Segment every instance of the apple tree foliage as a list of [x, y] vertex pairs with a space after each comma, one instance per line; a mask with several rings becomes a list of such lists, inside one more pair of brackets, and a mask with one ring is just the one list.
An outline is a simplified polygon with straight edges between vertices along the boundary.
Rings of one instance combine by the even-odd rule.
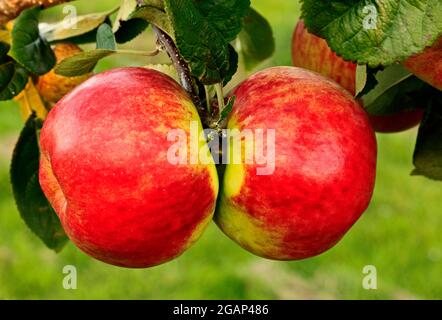
[[[197, 107], [206, 126], [220, 127], [232, 108], [234, 97], [225, 101], [222, 89], [237, 71], [239, 62], [243, 63], [246, 70], [251, 70], [272, 55], [275, 48], [271, 27], [263, 15], [254, 10], [250, 0], [122, 0], [120, 6], [104, 12], [93, 12], [68, 20], [46, 23], [41, 18], [42, 6], [24, 9], [14, 20], [12, 29], [0, 24], [0, 100], [11, 100], [25, 90], [29, 81], [55, 68], [56, 73], [65, 76], [76, 76], [92, 72], [98, 61], [108, 56], [129, 53], [118, 46], [152, 31], [157, 39], [157, 51], [137, 53], [147, 56], [154, 55], [160, 50], [168, 53], [172, 66], [150, 66], [177, 78]], [[414, 157], [415, 169], [413, 173], [442, 181], [442, 93], [419, 79], [404, 69], [400, 62], [432, 45], [442, 34], [442, 0], [302, 0], [302, 16], [309, 31], [325, 39], [333, 50], [345, 59], [357, 63], [357, 97], [363, 100], [368, 113], [379, 115], [391, 114], [415, 106], [426, 108], [426, 115], [420, 127]], [[44, 119], [31, 98], [30, 107], [34, 112], [27, 121], [14, 151], [11, 168], [11, 183], [19, 212], [29, 227], [48, 247], [57, 251], [61, 250], [67, 239], [59, 220], [42, 192], [38, 182], [38, 163], [39, 157], [38, 134]], [[94, 48], [65, 59], [57, 65], [51, 46], [59, 42], [69, 42], [77, 44], [94, 44]], [[287, 42], [287, 52], [291, 46]]]

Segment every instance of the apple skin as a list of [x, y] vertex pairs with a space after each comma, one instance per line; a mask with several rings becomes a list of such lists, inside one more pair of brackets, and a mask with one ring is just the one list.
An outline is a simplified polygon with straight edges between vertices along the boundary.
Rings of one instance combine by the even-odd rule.
[[[365, 112], [349, 93], [334, 82], [316, 73], [296, 67], [275, 67], [259, 72], [244, 81], [232, 93], [236, 98], [228, 123], [228, 129], [275, 129], [275, 172], [270, 175], [258, 175], [256, 170], [260, 165], [244, 163], [227, 165], [224, 173], [215, 220], [218, 226], [232, 239], [247, 250], [261, 257], [278, 260], [298, 260], [318, 255], [335, 245], [358, 219], [367, 207], [371, 199], [375, 180], [377, 149], [375, 135]], [[264, 138], [264, 151], [267, 143]]]
[[410, 110], [402, 110], [396, 114], [386, 115], [369, 115], [369, 119], [372, 125], [376, 132], [383, 133], [395, 133], [404, 131], [410, 129], [414, 127], [422, 121], [425, 111], [424, 109], [414, 109]]
[[[84, 75], [73, 77], [65, 77], [57, 74], [52, 70], [37, 79], [37, 89], [44, 100], [51, 104], [55, 104], [65, 95], [87, 79], [91, 77], [90, 73]], [[53, 48], [57, 63], [59, 63], [63, 60], [76, 54], [82, 52], [81, 48], [74, 44], [70, 43], [58, 43]]]
[[356, 72], [357, 65], [349, 61], [346, 61], [340, 57], [330, 48], [325, 40], [309, 32], [305, 26], [303, 20], [300, 20], [297, 25], [294, 32], [292, 42], [292, 61], [294, 66], [317, 72], [324, 76], [333, 80], [349, 91], [353, 95], [355, 94]]
[[403, 65], [411, 72], [419, 78], [440, 90], [442, 90], [442, 35], [432, 46], [427, 48], [421, 53], [415, 55], [403, 62]]
[[143, 68], [120, 68], [96, 75], [75, 89], [56, 104], [49, 114], [41, 131], [40, 143], [42, 152], [39, 178], [42, 189], [59, 217], [68, 236], [81, 250], [93, 257], [107, 263], [119, 266], [138, 268], [154, 266], [170, 260], [178, 256], [199, 238], [205, 228], [212, 219], [218, 191], [218, 180], [215, 164], [175, 165], [168, 162], [167, 152], [171, 144], [167, 139], [167, 133], [173, 129], [181, 129], [189, 133], [189, 121], [198, 121], [201, 132], [202, 126], [194, 105], [178, 83], [160, 72]]
[[[292, 41], [292, 60], [294, 66], [303, 68], [317, 72], [335, 81], [347, 90], [354, 96], [356, 90], [355, 86], [356, 80], [356, 64], [345, 60], [332, 51], [325, 40], [309, 32], [301, 19], [296, 26]], [[421, 121], [424, 113], [422, 109], [409, 109], [390, 115], [377, 116], [369, 114], [370, 121], [375, 131], [381, 133], [393, 133], [405, 131], [418, 125]]]

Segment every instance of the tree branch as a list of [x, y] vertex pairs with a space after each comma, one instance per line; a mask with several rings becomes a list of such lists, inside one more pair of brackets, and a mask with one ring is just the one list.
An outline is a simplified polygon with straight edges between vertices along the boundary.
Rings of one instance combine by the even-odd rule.
[[72, 1], [73, 0], [0, 0], [0, 24], [4, 24], [11, 20], [16, 18], [22, 11], [28, 8], [35, 6], [40, 5], [44, 7], [48, 7], [56, 5], [67, 2]]
[[156, 35], [159, 43], [166, 51], [171, 59], [174, 66], [177, 71], [181, 84], [184, 89], [188, 94], [197, 108], [199, 115], [204, 123], [208, 118], [206, 108], [202, 105], [201, 100], [198, 94], [196, 84], [195, 84], [189, 67], [187, 63], [181, 57], [175, 44], [171, 38], [163, 31], [155, 26], [152, 27]]

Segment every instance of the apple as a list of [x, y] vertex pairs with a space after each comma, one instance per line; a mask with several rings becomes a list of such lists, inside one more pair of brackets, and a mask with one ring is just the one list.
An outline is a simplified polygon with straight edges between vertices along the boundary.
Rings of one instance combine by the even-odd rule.
[[[292, 41], [292, 57], [293, 65], [299, 67], [308, 69], [319, 73], [333, 80], [349, 91], [353, 95], [355, 95], [356, 73], [356, 64], [345, 60], [332, 51], [325, 40], [309, 32], [301, 19], [297, 24]], [[375, 131], [383, 133], [391, 133], [404, 131], [416, 126], [420, 123], [423, 117], [423, 110], [418, 108], [401, 111], [395, 114], [378, 116], [368, 114], [370, 121]]]
[[442, 90], [442, 35], [432, 46], [427, 48], [421, 53], [417, 54], [406, 60], [402, 63], [405, 67], [419, 78], [440, 90]]
[[[168, 131], [178, 129], [189, 132], [189, 121], [198, 123], [197, 130], [202, 131], [202, 126], [195, 107], [180, 85], [171, 78], [157, 71], [143, 68], [119, 68], [96, 75], [80, 85], [58, 102], [48, 115], [40, 134], [41, 155], [39, 180], [43, 190], [57, 214], [69, 238], [83, 251], [93, 257], [107, 263], [119, 266], [137, 268], [155, 266], [177, 257], [198, 239], [212, 218], [218, 191], [218, 178], [214, 163], [192, 165], [188, 163], [173, 164], [168, 159]], [[201, 146], [207, 146], [206, 141], [201, 141]]]
[[424, 109], [413, 109], [411, 110], [402, 110], [396, 114], [386, 115], [369, 115], [369, 118], [372, 125], [376, 132], [383, 133], [394, 133], [403, 131], [414, 127], [422, 121], [425, 111]]
[[[227, 125], [227, 129], [243, 131], [274, 130], [274, 170], [272, 174], [258, 174], [261, 163], [254, 161], [227, 164], [224, 173], [215, 220], [224, 233], [250, 252], [266, 258], [280, 260], [295, 260], [315, 256], [334, 246], [358, 219], [367, 207], [371, 199], [375, 180], [377, 149], [375, 135], [366, 113], [355, 99], [344, 89], [332, 81], [314, 72], [294, 67], [275, 67], [258, 72], [239, 85], [232, 93], [236, 98]], [[270, 143], [264, 138], [264, 145]], [[240, 148], [247, 151], [247, 145]]]
[[353, 95], [355, 94], [356, 74], [357, 65], [349, 61], [346, 61], [340, 57], [330, 48], [325, 40], [309, 32], [305, 26], [303, 20], [300, 20], [297, 25], [294, 32], [292, 42], [292, 61], [294, 66], [317, 72], [333, 80], [349, 91]]
[[[63, 96], [72, 90], [77, 86], [89, 78], [92, 74], [87, 74], [74, 77], [65, 77], [57, 74], [52, 70], [42, 76], [38, 77], [37, 82], [37, 89], [42, 97], [50, 104], [54, 104], [60, 100]], [[76, 54], [82, 52], [81, 48], [74, 44], [70, 43], [58, 43], [53, 48], [57, 63], [59, 63], [63, 60]]]

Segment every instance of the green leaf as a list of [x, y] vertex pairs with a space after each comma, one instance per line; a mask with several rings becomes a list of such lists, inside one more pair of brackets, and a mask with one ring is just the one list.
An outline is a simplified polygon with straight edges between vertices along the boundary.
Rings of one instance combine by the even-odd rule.
[[[114, 23], [113, 30], [117, 43], [124, 43], [128, 42], [132, 40], [140, 34], [148, 27], [149, 23], [143, 19], [139, 18], [132, 18], [131, 15], [137, 11], [137, 0], [123, 0]], [[164, 15], [164, 12], [161, 13]]]
[[223, 80], [223, 84], [225, 87], [235, 74], [238, 68], [239, 58], [238, 54], [235, 50], [232, 45], [228, 45], [229, 55], [229, 68], [226, 73]]
[[233, 108], [234, 103], [236, 99], [236, 96], [232, 96], [231, 98], [230, 96], [223, 110], [221, 111], [219, 120], [217, 122], [218, 125], [223, 121], [228, 118]]
[[218, 31], [227, 42], [233, 41], [237, 36], [241, 30], [244, 18], [250, 13], [250, 0], [231, 0], [227, 1], [215, 0], [207, 0], [203, 1], [197, 0], [194, 2], [201, 15], [208, 21], [212, 28]]
[[116, 43], [115, 39], [111, 26], [106, 23], [103, 23], [98, 29], [97, 31], [96, 46], [97, 49], [116, 50]]
[[49, 45], [44, 38], [40, 36], [38, 26], [38, 19], [41, 9], [40, 7], [33, 7], [22, 12], [15, 21], [12, 32], [12, 37], [11, 56], [18, 62], [31, 72], [38, 75], [43, 75], [52, 69], [56, 62], [55, 56]]
[[7, 55], [10, 49], [10, 45], [6, 43], [2, 42], [0, 42], [0, 62], [4, 62], [7, 57]]
[[139, 8], [129, 16], [129, 19], [133, 19], [137, 18], [142, 19], [156, 26], [165, 32], [171, 37], [174, 38], [174, 33], [172, 25], [170, 20], [166, 13], [162, 10], [156, 7], [150, 6], [144, 6]]
[[370, 91], [361, 97], [366, 111], [374, 115], [391, 115], [403, 110], [410, 110], [423, 107], [421, 102], [422, 96], [426, 96], [427, 92], [431, 90], [431, 86], [414, 76], [399, 64], [387, 67], [385, 70], [380, 71], [371, 69], [370, 73], [374, 79], [370, 81], [374, 83], [371, 91], [366, 87], [372, 87], [367, 84], [363, 91]]
[[376, 77], [377, 72], [381, 71], [381, 68], [371, 68], [365, 65], [357, 65], [356, 74], [356, 82], [355, 95], [358, 99], [369, 93], [378, 85], [378, 81]]
[[442, 34], [442, 1], [438, 0], [333, 0], [322, 1], [314, 0], [303, 0], [302, 11], [302, 16], [309, 31], [326, 39], [331, 48], [346, 60], [354, 61], [360, 64], [367, 64], [372, 67], [387, 66], [395, 62], [404, 60], [412, 55], [423, 51], [425, 47], [430, 46]]
[[366, 111], [374, 115], [392, 115], [404, 110], [411, 110], [423, 107], [422, 106], [422, 97], [431, 87], [421, 80], [414, 76], [405, 79], [387, 90], [369, 105], [365, 107]]
[[442, 180], [442, 92], [435, 89], [433, 89], [432, 96], [427, 96], [428, 108], [419, 129], [418, 136], [414, 153], [414, 161], [415, 169], [412, 173], [412, 175], [422, 175], [435, 180]]
[[31, 116], [28, 120], [20, 136], [14, 151], [10, 172], [13, 191], [17, 206], [21, 216], [30, 229], [51, 249], [55, 250], [56, 252], [60, 251], [67, 242], [67, 238], [58, 218], [42, 191], [38, 181], [39, 161], [40, 154], [38, 144], [38, 136], [37, 132], [41, 126], [41, 122], [36, 119], [35, 116]]
[[121, 22], [127, 21], [130, 15], [136, 10], [137, 6], [137, 0], [123, 0], [120, 7], [115, 20], [113, 27], [113, 32], [115, 33], [119, 30], [121, 26]]
[[58, 40], [51, 43], [55, 43], [53, 44], [59, 43], [68, 42], [79, 45], [86, 44], [96, 43], [96, 39], [97, 29], [95, 29], [87, 33], [64, 40]]
[[240, 46], [240, 53], [242, 54], [245, 67], [248, 70], [255, 68], [259, 63], [271, 57], [275, 49], [275, 43], [271, 26], [266, 19], [251, 7], [248, 14], [244, 19], [244, 25], [242, 30], [239, 34], [238, 39]]
[[365, 86], [366, 86], [368, 77], [367, 72], [367, 66], [365, 65], [357, 65], [356, 69], [355, 82], [355, 96], [357, 96], [363, 91]]
[[243, 19], [249, 11], [250, 0], [244, 0], [220, 1], [213, 0], [193, 2], [192, 0], [165, 0], [165, 8], [174, 30], [174, 37], [180, 54], [189, 65], [194, 76], [204, 84], [207, 85], [223, 82], [224, 78], [231, 76], [232, 69], [231, 62], [237, 60], [232, 56], [232, 51], [229, 43], [236, 38], [241, 29]]
[[122, 44], [128, 42], [132, 40], [142, 33], [149, 25], [147, 21], [138, 18], [134, 18], [126, 21], [121, 21], [119, 29], [115, 33], [116, 43]]
[[9, 100], [18, 95], [25, 87], [28, 81], [29, 75], [28, 71], [24, 68], [14, 61], [10, 59], [9, 61], [0, 65], [0, 101]]
[[164, 10], [164, 1], [162, 0], [142, 0], [138, 2], [141, 2], [145, 4], [143, 5], [145, 5], [157, 8], [157, 9]]
[[103, 49], [98, 49], [90, 51], [83, 52], [73, 56], [65, 59], [55, 67], [55, 73], [60, 75], [69, 77], [78, 76], [92, 72], [99, 60], [116, 53], [116, 51]]
[[414, 109], [421, 106], [422, 96], [425, 96], [425, 91], [431, 87], [414, 76], [399, 64], [385, 68], [385, 70], [377, 72], [375, 77], [377, 84], [370, 92], [362, 97], [366, 111], [374, 115], [389, 115], [394, 114], [402, 110], [407, 110]]
[[49, 42], [59, 41], [81, 36], [95, 30], [108, 19], [109, 15], [115, 10], [111, 10], [105, 12], [95, 13], [84, 15], [82, 15], [72, 19], [65, 19], [61, 21], [55, 23], [47, 24], [45, 23], [40, 25], [40, 31]]

